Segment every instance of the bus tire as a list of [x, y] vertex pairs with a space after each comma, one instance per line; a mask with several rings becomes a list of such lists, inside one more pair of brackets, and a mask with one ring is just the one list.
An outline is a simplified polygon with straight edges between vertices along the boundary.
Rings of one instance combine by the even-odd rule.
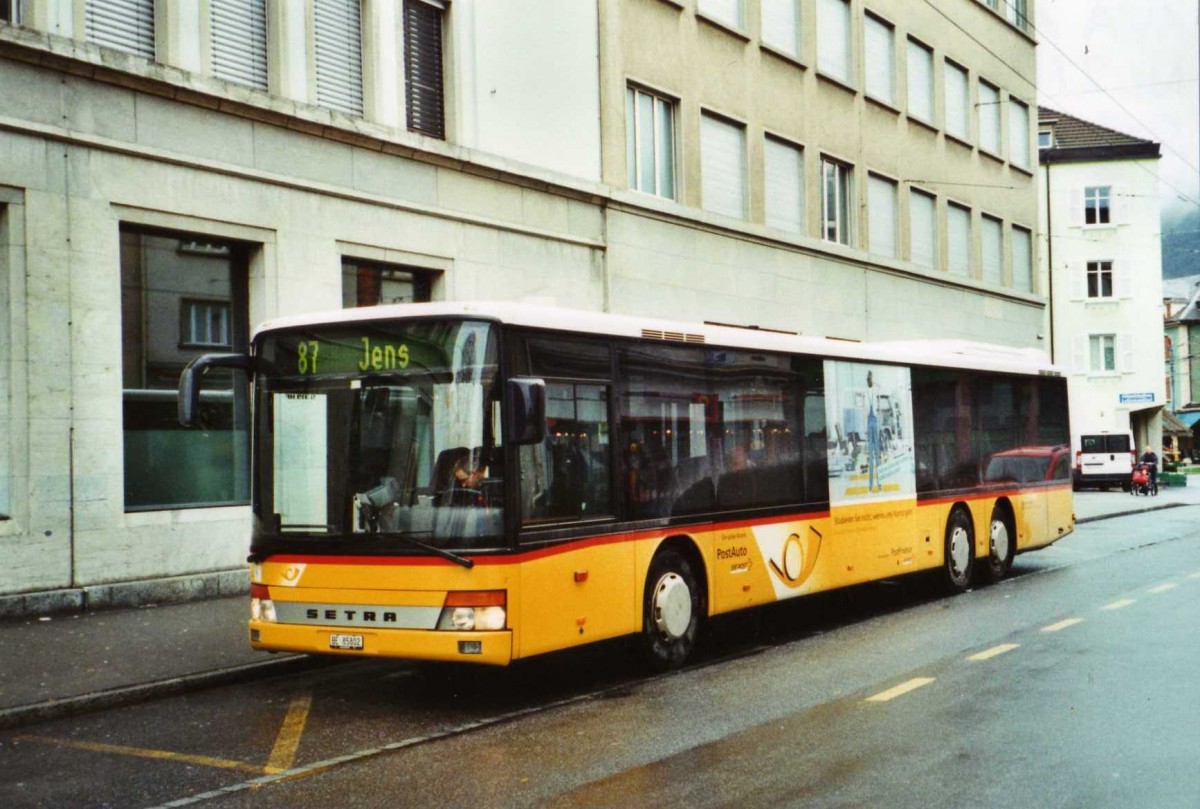
[[687, 659], [695, 645], [703, 608], [703, 601], [698, 579], [689, 558], [675, 549], [670, 548], [657, 553], [650, 566], [645, 584], [643, 619], [643, 649], [650, 665], [657, 670], [668, 670], [680, 667]]
[[1011, 513], [1004, 505], [997, 504], [992, 513], [989, 526], [989, 555], [984, 568], [991, 583], [1001, 581], [1009, 574], [1015, 553], [1015, 543], [1016, 537]]
[[948, 587], [954, 594], [964, 592], [969, 588], [974, 560], [974, 539], [972, 522], [968, 512], [963, 508], [956, 508], [951, 512], [946, 529], [943, 570], [945, 580]]

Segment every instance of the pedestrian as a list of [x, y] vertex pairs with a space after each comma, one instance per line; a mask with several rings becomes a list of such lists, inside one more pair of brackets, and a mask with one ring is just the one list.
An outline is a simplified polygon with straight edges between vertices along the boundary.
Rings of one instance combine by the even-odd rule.
[[1142, 463], [1147, 464], [1149, 468], [1151, 491], [1157, 492], [1157, 480], [1158, 464], [1159, 458], [1150, 445], [1146, 445], [1145, 450], [1140, 459]]

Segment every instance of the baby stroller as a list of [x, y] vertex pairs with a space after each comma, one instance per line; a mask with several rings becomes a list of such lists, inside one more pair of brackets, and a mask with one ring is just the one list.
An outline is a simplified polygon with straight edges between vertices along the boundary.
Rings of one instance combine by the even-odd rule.
[[1135, 495], [1157, 495], [1157, 483], [1152, 474], [1150, 464], [1146, 463], [1138, 463], [1132, 471], [1131, 486], [1131, 494]]

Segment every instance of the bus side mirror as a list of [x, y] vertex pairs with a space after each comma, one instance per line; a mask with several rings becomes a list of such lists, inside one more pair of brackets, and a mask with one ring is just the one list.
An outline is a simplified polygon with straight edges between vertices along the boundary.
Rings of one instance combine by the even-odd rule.
[[540, 444], [545, 438], [545, 425], [546, 397], [544, 379], [514, 378], [509, 380], [509, 416], [507, 430], [508, 439], [517, 445]]
[[243, 370], [249, 374], [252, 366], [250, 356], [243, 354], [206, 354], [194, 359], [186, 365], [180, 376], [178, 395], [178, 420], [183, 427], [191, 427], [195, 422], [198, 416], [201, 383], [203, 375], [212, 367], [223, 367]]

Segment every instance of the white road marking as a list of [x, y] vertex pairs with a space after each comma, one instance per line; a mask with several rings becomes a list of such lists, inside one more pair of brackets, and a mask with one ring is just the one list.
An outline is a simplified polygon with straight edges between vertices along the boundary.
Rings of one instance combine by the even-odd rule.
[[1132, 599], [1122, 599], [1102, 607], [1103, 610], [1117, 610], [1134, 604], [1136, 601]]
[[1152, 588], [1148, 592], [1152, 594], [1160, 594], [1176, 588], [1178, 585], [1175, 583], [1165, 583]]
[[1019, 644], [1001, 644], [968, 657], [967, 661], [984, 661], [995, 657], [1015, 649], [1019, 647]]
[[1072, 626], [1082, 623], [1084, 619], [1076, 618], [1070, 618], [1042, 628], [1041, 632], [1057, 632]]
[[874, 702], [886, 702], [911, 692], [919, 688], [934, 682], [936, 678], [915, 678], [868, 698], [867, 701]]

